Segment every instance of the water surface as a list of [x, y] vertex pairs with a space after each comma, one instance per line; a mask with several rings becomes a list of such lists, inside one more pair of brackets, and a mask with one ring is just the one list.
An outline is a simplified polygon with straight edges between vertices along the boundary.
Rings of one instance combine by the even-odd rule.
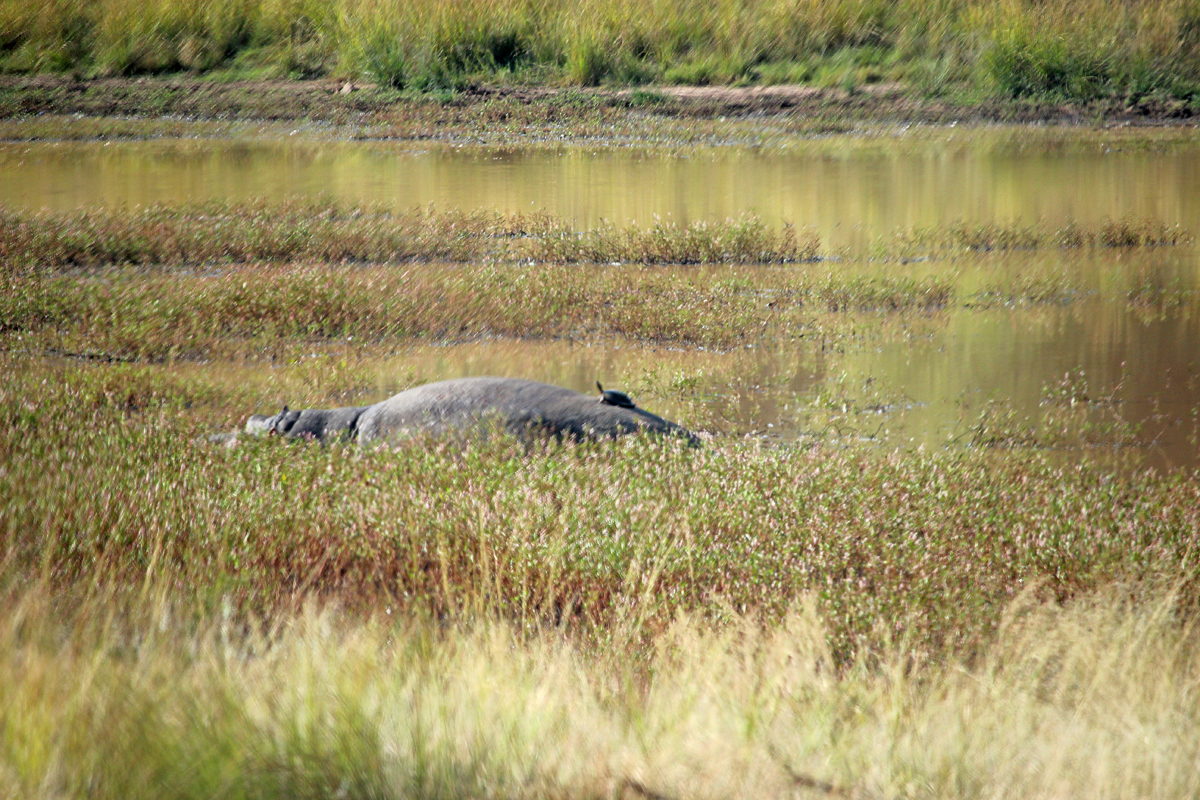
[[649, 225], [656, 217], [680, 222], [715, 221], [752, 212], [771, 222], [815, 228], [828, 248], [860, 244], [895, 230], [957, 221], [1038, 220], [1090, 223], [1132, 215], [1200, 230], [1200, 143], [1118, 140], [1077, 143], [1043, 135], [1021, 145], [1033, 132], [1004, 130], [957, 133], [952, 130], [936, 137], [838, 138], [801, 147], [768, 149], [717, 147], [679, 151], [620, 148], [507, 149], [286, 139], [236, 140], [163, 140], [132, 142], [52, 142], [0, 144], [0, 205], [65, 210], [79, 207], [306, 196], [414, 207], [492, 209], [513, 213], [542, 210], [592, 228], [602, 220]]
[[[772, 224], [786, 222], [818, 231], [824, 251], [863, 247], [900, 229], [955, 222], [1100, 222], [1107, 219], [1146, 218], [1200, 232], [1200, 138], [1020, 130], [941, 130], [905, 136], [833, 138], [780, 149], [695, 148], [679, 151], [621, 148], [501, 149], [296, 139], [0, 144], [0, 205], [11, 208], [67, 210], [83, 207], [307, 196], [412, 207], [545, 211], [590, 228], [600, 220], [649, 226], [656, 218], [686, 223], [755, 213]], [[1196, 435], [1200, 397], [1200, 249], [1190, 245], [1133, 251], [1043, 251], [931, 263], [924, 269], [952, 275], [968, 296], [1027, 272], [1047, 274], [1072, 290], [1059, 302], [954, 307], [914, 325], [907, 333], [871, 336], [834, 354], [807, 345], [765, 340], [734, 354], [669, 351], [614, 342], [486, 343], [413, 350], [379, 373], [379, 396], [406, 384], [415, 363], [428, 378], [476, 374], [517, 374], [591, 391], [597, 378], [614, 388], [661, 387], [666, 373], [698, 377], [694, 394], [651, 398], [655, 409], [692, 425], [786, 441], [855, 438], [936, 446], [966, 446], [982, 428], [980, 419], [999, 408], [1021, 421], [1060, 412], [1054, 389], [1066, 380], [1081, 403], [1095, 405], [1108, 424], [1118, 417], [1137, 427], [1136, 437], [1109, 436], [1112, 448], [1142, 453], [1147, 464], [1166, 467], [1200, 464]], [[843, 409], [834, 430], [813, 428], [819, 412], [840, 402]], [[853, 266], [870, 272], [901, 269], [895, 263]]]

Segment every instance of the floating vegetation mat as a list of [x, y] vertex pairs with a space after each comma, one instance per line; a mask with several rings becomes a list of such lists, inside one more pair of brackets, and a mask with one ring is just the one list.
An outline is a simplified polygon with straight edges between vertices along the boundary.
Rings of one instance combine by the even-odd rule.
[[1146, 219], [1107, 220], [1095, 226], [1086, 226], [1074, 221], [1062, 226], [1053, 226], [1043, 223], [1027, 224], [1019, 222], [970, 224], [961, 222], [933, 228], [916, 228], [898, 233], [889, 240], [882, 240], [878, 246], [880, 255], [895, 257], [930, 255], [945, 255], [966, 251], [984, 252], [1049, 248], [1126, 248], [1168, 246], [1189, 243], [1193, 240], [1191, 234], [1179, 226]]
[[[280, 204], [209, 204], [57, 213], [0, 212], [0, 261], [8, 271], [115, 265], [191, 266], [248, 262], [315, 261], [331, 263], [401, 263], [409, 261], [492, 261], [561, 264], [788, 264], [823, 258], [817, 235], [786, 224], [776, 229], [754, 215], [717, 222], [672, 223], [659, 221], [649, 227], [606, 224], [584, 231], [548, 214], [511, 215], [433, 209], [408, 211], [299, 201]], [[1190, 234], [1178, 227], [1149, 220], [1125, 219], [1089, 227], [1074, 222], [1062, 227], [1022, 223], [969, 225], [965, 223], [899, 232], [861, 256], [900, 258], [945, 255], [956, 252], [1048, 248], [1168, 246], [1192, 241]]]
[[792, 263], [817, 259], [818, 245], [815, 235], [802, 235], [790, 226], [775, 230], [754, 215], [712, 224], [700, 222], [688, 225], [660, 222], [649, 228], [608, 225], [582, 232], [547, 214], [505, 216], [499, 213], [422, 210], [397, 212], [387, 209], [296, 202], [284, 204], [229, 205], [217, 203], [186, 207], [156, 207], [134, 210], [106, 210], [61, 214], [25, 214], [0, 211], [0, 257], [10, 268], [94, 266], [120, 264], [189, 265], [259, 261], [300, 261], [391, 263], [419, 260], [463, 262], [483, 260], [546, 263], [610, 263], [673, 264], [714, 263]]

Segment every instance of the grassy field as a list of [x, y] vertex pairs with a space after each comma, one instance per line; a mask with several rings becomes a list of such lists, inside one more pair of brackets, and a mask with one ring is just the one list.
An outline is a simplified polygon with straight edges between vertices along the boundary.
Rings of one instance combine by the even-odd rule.
[[970, 672], [890, 644], [879, 658], [831, 670], [820, 623], [805, 603], [767, 631], [752, 617], [733, 614], [720, 629], [683, 616], [655, 638], [655, 648], [633, 665], [622, 649], [582, 652], [554, 633], [531, 636], [485, 622], [448, 634], [423, 624], [378, 617], [366, 623], [331, 610], [302, 609], [264, 634], [238, 635], [218, 616], [192, 634], [177, 633], [172, 607], [160, 598], [143, 599], [141, 626], [106, 624], [102, 609], [67, 631], [44, 596], [28, 594], [0, 628], [0, 718], [5, 721], [3, 789], [12, 797], [458, 797], [927, 797], [1186, 798], [1196, 794], [1196, 629], [1178, 622], [1174, 595], [1166, 591], [1135, 601], [1118, 592], [1097, 595], [1064, 611], [1016, 601], [995, 644]]
[[[988, 252], [1166, 247], [1189, 241], [1185, 233], [1144, 220], [1057, 228], [1018, 224], [907, 231], [863, 254], [822, 252], [820, 241], [749, 218], [705, 226], [572, 230], [559, 219], [295, 204], [0, 215], [0, 632], [0, 795], [15, 797], [595, 797], [652, 800], [810, 795], [875, 798], [1190, 798], [1198, 793], [1200, 484], [1193, 473], [1118, 472], [1095, 460], [1052, 457], [1000, 417], [981, 419], [960, 446], [938, 450], [781, 445], [726, 434], [694, 398], [697, 380], [670, 351], [741, 346], [766, 335], [830, 353], [890, 326], [914, 326], [949, 305], [1065, 302], [1069, 278], [1015, 276], [988, 261], [985, 296], [956, 269], [907, 270], [910, 258], [989, 259]], [[218, 448], [205, 437], [285, 398], [297, 406], [354, 405], [373, 389], [369, 364], [418, 342], [494, 337], [666, 344], [637, 390], [647, 404], [674, 401], [684, 423], [713, 434], [702, 448], [639, 440], [573, 446], [494, 439], [464, 448], [427, 442], [367, 451], [264, 439]], [[1065, 377], [1044, 406], [1045, 430], [1077, 418], [1082, 385]], [[1125, 302], [1157, 303], [1136, 285]]]
[[[1189, 797], [1196, 791], [1198, 657], [1196, 551], [1200, 529], [1200, 487], [1193, 476], [1119, 475], [1088, 463], [1066, 466], [1029, 451], [869, 452], [828, 448], [770, 448], [719, 439], [699, 450], [649, 442], [542, 448], [498, 439], [463, 451], [423, 445], [367, 452], [265, 440], [226, 450], [203, 441], [220, 420], [313, 378], [298, 364], [253, 382], [170, 366], [93, 363], [9, 354], [0, 391], [0, 586], [5, 611], [0, 629], [0, 788], [14, 797], [267, 796], [746, 797], [809, 791], [878, 797]], [[311, 400], [345, 388], [345, 373], [334, 370], [308, 387]]]
[[393, 87], [456, 89], [480, 82], [548, 85], [647, 84], [809, 84], [854, 90], [868, 84], [897, 80], [927, 93], [1082, 101], [1111, 96], [1135, 104], [1147, 98], [1168, 99], [1194, 109], [1200, 84], [1200, 5], [1194, 0], [1112, 4], [1095, 0], [946, 0], [936, 3], [837, 0], [833, 2], [636, 2], [534, 3], [527, 0], [471, 0], [447, 5], [429, 0], [192, 0], [183, 4], [137, 0], [55, 0], [42, 4], [5, 0], [0, 3], [0, 69], [18, 72], [66, 71], [85, 76], [193, 71], [246, 76], [363, 78]]

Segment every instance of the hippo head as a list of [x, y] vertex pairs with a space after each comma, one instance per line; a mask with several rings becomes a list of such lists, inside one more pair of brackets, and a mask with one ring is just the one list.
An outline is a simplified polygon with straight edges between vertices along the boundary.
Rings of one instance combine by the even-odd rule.
[[300, 418], [301, 414], [301, 410], [290, 410], [286, 404], [281, 409], [280, 413], [268, 419], [267, 431], [268, 435], [284, 435], [288, 434]]
[[279, 413], [273, 416], [251, 415], [245, 426], [245, 432], [261, 435], [284, 435], [288, 433], [300, 417], [300, 410], [290, 410], [285, 404]]

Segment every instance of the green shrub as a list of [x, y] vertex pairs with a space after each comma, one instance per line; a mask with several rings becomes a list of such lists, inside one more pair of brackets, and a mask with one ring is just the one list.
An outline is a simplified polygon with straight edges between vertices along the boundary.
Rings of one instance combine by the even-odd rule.
[[1075, 99], [1091, 99], [1112, 83], [1109, 56], [1089, 42], [1072, 41], [1060, 37], [1051, 32], [1036, 32], [1018, 27], [998, 33], [985, 56], [985, 65], [991, 77], [1002, 91], [1012, 97], [1037, 97], [1044, 96]]

